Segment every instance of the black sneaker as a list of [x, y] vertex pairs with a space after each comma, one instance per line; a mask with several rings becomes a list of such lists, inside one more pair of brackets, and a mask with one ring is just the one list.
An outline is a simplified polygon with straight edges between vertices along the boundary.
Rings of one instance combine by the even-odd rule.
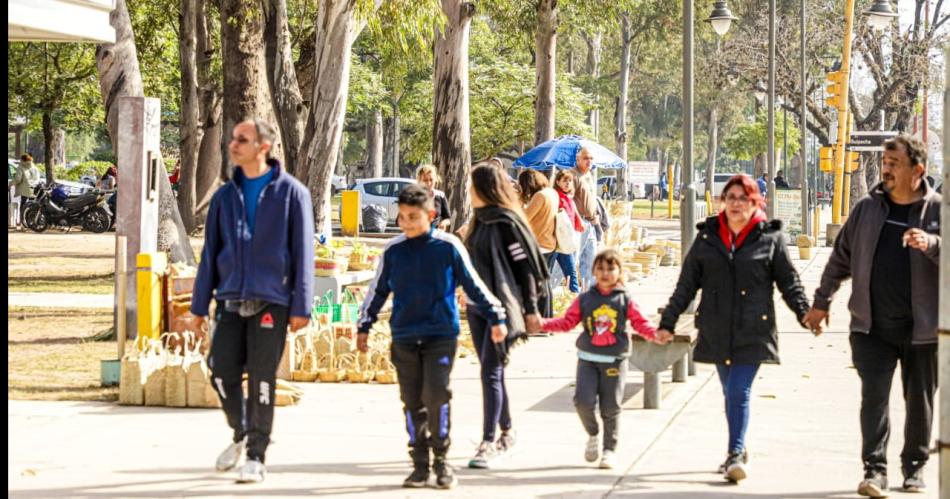
[[452, 489], [457, 483], [457, 479], [454, 473], [454, 470], [451, 465], [446, 462], [444, 458], [436, 458], [433, 469], [436, 475], [436, 487], [442, 489]]
[[887, 478], [885, 472], [874, 470], [868, 470], [865, 474], [864, 480], [861, 481], [856, 492], [862, 496], [877, 498], [887, 497]]
[[926, 486], [922, 477], [923, 473], [923, 469], [922, 467], [909, 474], [905, 472], [905, 476], [903, 484], [903, 491], [911, 493], [922, 493], [926, 491]]
[[427, 484], [430, 472], [427, 466], [415, 466], [411, 474], [403, 481], [403, 488], [421, 488], [426, 486]]

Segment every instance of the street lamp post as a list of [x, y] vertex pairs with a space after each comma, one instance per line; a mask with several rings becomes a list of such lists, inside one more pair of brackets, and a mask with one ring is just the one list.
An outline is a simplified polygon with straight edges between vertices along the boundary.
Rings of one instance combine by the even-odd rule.
[[[696, 189], [694, 184], [693, 147], [694, 76], [693, 72], [694, 4], [693, 0], [683, 0], [684, 23], [683, 40], [683, 145], [682, 179], [680, 220], [682, 255], [684, 259], [695, 237], [695, 224]], [[731, 13], [725, 0], [715, 2], [712, 13], [705, 21], [710, 23], [717, 35], [722, 36], [727, 32], [732, 21], [736, 19]]]

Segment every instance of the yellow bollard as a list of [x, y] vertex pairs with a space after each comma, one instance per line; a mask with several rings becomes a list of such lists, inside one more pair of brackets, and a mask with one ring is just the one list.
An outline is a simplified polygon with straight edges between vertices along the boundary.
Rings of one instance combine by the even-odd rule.
[[817, 242], [819, 240], [820, 230], [821, 212], [821, 208], [820, 204], [816, 204], [814, 211], [814, 217], [813, 230], [814, 240]]
[[706, 217], [710, 216], [713, 212], [711, 196], [711, 192], [708, 190], [705, 191], [706, 211]]
[[360, 208], [360, 195], [359, 191], [342, 191], [340, 210], [340, 215], [341, 233], [345, 236], [358, 236], [361, 211]]
[[673, 200], [674, 192], [673, 171], [673, 167], [671, 163], [667, 168], [668, 192], [668, 218], [671, 219], [673, 218]]
[[158, 339], [162, 333], [162, 296], [162, 278], [167, 268], [167, 256], [162, 252], [154, 253], [139, 253], [136, 258], [137, 273], [136, 277], [137, 303], [138, 341], [145, 341], [145, 339]]

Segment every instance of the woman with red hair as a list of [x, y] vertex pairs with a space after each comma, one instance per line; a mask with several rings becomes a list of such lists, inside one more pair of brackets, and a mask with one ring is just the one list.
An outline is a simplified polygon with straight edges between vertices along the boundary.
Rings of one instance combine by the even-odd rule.
[[768, 221], [762, 209], [765, 204], [757, 185], [748, 175], [736, 175], [727, 182], [721, 195], [722, 211], [698, 224], [697, 236], [685, 259], [675, 290], [663, 312], [657, 337], [660, 342], [669, 341], [678, 318], [693, 300], [698, 290], [703, 290], [695, 321], [699, 334], [693, 356], [695, 361], [715, 364], [723, 388], [729, 436], [726, 461], [718, 468], [728, 481], [737, 482], [747, 477], [749, 469], [749, 454], [745, 446], [745, 435], [750, 416], [749, 405], [752, 383], [761, 363], [779, 363], [778, 347], [773, 298], [773, 282], [778, 286], [786, 303], [801, 323], [810, 305], [789, 255], [780, 220]]

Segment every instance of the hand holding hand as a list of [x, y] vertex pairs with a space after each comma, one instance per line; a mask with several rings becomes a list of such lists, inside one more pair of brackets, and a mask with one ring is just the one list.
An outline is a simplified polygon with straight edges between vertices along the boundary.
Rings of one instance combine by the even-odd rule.
[[665, 329], [657, 329], [655, 338], [654, 342], [661, 345], [664, 345], [668, 343], [673, 340], [673, 333]]
[[820, 323], [824, 320], [825, 324], [829, 325], [830, 317], [828, 311], [816, 309], [813, 306], [806, 314], [802, 321], [803, 325], [812, 331], [816, 336], [821, 334], [823, 331]]
[[493, 343], [502, 343], [507, 337], [508, 333], [507, 328], [505, 324], [499, 324], [491, 327], [491, 335]]
[[542, 321], [540, 315], [536, 313], [532, 314], [525, 315], [525, 320], [526, 332], [530, 333], [534, 333], [543, 331]]
[[358, 332], [356, 338], [357, 342], [357, 348], [360, 352], [364, 352], [364, 353], [368, 352], [368, 333]]
[[906, 231], [903, 236], [903, 241], [906, 246], [923, 251], [927, 251], [929, 244], [926, 232], [918, 228], [913, 228]]

